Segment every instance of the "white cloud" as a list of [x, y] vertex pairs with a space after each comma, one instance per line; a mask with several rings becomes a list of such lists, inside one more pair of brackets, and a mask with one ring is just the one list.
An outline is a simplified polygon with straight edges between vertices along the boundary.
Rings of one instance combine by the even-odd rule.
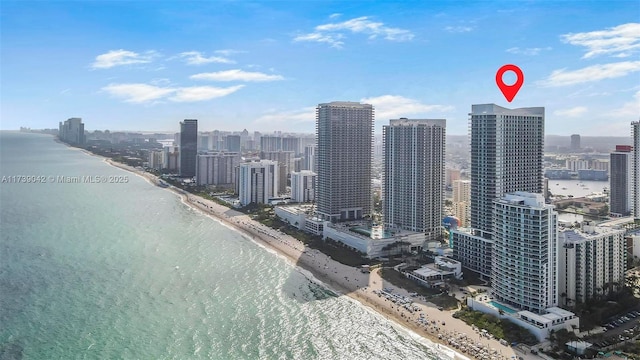
[[573, 45], [585, 47], [587, 51], [583, 58], [589, 58], [601, 55], [609, 55], [615, 57], [627, 57], [640, 50], [640, 23], [628, 23], [603, 30], [579, 33], [572, 33], [561, 35], [562, 41]]
[[376, 119], [384, 121], [402, 117], [407, 117], [410, 115], [417, 115], [422, 116], [426, 114], [435, 112], [438, 113], [447, 112], [454, 109], [452, 106], [424, 104], [417, 100], [395, 95], [382, 95], [382, 96], [366, 98], [361, 99], [361, 102], [371, 104], [373, 105], [375, 109]]
[[169, 100], [177, 102], [191, 102], [202, 101], [225, 96], [235, 92], [244, 87], [244, 85], [238, 85], [230, 87], [224, 88], [206, 86], [185, 87], [176, 89], [175, 95], [169, 98]]
[[587, 113], [588, 109], [582, 106], [578, 106], [576, 107], [566, 109], [562, 109], [554, 111], [554, 115], [564, 117], [578, 117], [586, 113]]
[[628, 120], [637, 120], [640, 115], [640, 91], [637, 91], [634, 95], [631, 101], [626, 103], [620, 108], [613, 111], [612, 115], [624, 118]]
[[374, 39], [380, 37], [390, 41], [408, 41], [413, 39], [414, 35], [411, 31], [404, 29], [388, 27], [384, 23], [372, 21], [367, 16], [363, 16], [341, 22], [324, 24], [316, 26], [313, 32], [306, 34], [296, 36], [293, 40], [294, 42], [303, 41], [308, 41], [326, 43], [338, 49], [344, 44], [340, 39], [344, 38], [344, 32], [369, 35], [369, 39]]
[[134, 103], [145, 103], [166, 98], [175, 102], [190, 102], [207, 100], [228, 95], [242, 88], [243, 84], [226, 88], [220, 88], [207, 86], [193, 87], [179, 87], [175, 88], [158, 86], [140, 83], [129, 83], [127, 84], [110, 84], [101, 89], [115, 97], [124, 99], [125, 102]]
[[160, 99], [174, 92], [176, 89], [169, 88], [165, 88], [157, 86], [140, 83], [131, 83], [127, 84], [110, 84], [101, 89], [116, 97], [123, 98], [125, 102], [136, 103], [142, 103]]
[[205, 73], [201, 73], [190, 76], [191, 79], [201, 80], [222, 81], [236, 81], [257, 82], [272, 81], [285, 80], [281, 75], [272, 75], [259, 72], [249, 72], [238, 69], [233, 70], [229, 70], [216, 72]]
[[332, 19], [338, 18], [343, 15], [340, 13], [334, 13], [330, 15], [329, 18]]
[[143, 54], [136, 53], [136, 52], [120, 49], [118, 50], [112, 50], [104, 54], [98, 55], [91, 66], [95, 69], [104, 69], [124, 65], [139, 64], [150, 63], [154, 57], [158, 56], [154, 51], [150, 51]]
[[216, 63], [231, 64], [236, 62], [225, 57], [218, 56], [204, 57], [202, 53], [198, 51], [189, 51], [185, 52], [179, 54], [178, 57], [183, 58], [188, 65], [200, 65], [212, 63]]
[[608, 79], [621, 77], [634, 72], [640, 71], [640, 61], [628, 61], [615, 63], [595, 65], [572, 71], [566, 71], [566, 69], [554, 70], [548, 78], [538, 82], [539, 85], [551, 87], [571, 85]]
[[507, 52], [518, 55], [534, 56], [538, 55], [543, 51], [547, 51], [552, 49], [551, 47], [539, 48], [525, 48], [513, 47], [506, 50], [506, 52]]
[[306, 107], [301, 109], [288, 111], [271, 111], [261, 116], [254, 121], [254, 124], [283, 124], [292, 123], [315, 122], [315, 107]]
[[242, 50], [228, 49], [222, 49], [220, 50], [216, 50], [215, 53], [227, 57], [236, 54], [242, 53], [246, 53], [247, 52]]
[[322, 43], [326, 43], [335, 48], [341, 48], [345, 43], [339, 40], [344, 37], [340, 34], [326, 34], [318, 32], [311, 33], [297, 36], [293, 40], [294, 42], [305, 41], [318, 42]]
[[473, 31], [475, 29], [471, 26], [448, 26], [443, 29], [446, 31], [452, 33], [464, 33]]

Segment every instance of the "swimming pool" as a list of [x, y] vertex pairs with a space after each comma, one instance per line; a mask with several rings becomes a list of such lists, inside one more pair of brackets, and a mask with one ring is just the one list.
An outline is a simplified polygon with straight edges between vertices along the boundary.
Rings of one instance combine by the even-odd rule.
[[487, 302], [496, 308], [504, 311], [504, 312], [512, 314], [512, 313], [516, 313], [516, 310], [510, 308], [506, 306], [501, 304], [494, 301]]

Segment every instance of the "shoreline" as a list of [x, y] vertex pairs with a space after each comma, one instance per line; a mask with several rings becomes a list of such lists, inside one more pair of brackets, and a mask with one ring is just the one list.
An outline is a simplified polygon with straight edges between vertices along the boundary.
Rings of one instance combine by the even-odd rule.
[[[338, 296], [344, 295], [364, 306], [368, 311], [372, 311], [390, 321], [394, 327], [399, 327], [420, 342], [431, 342], [430, 349], [439, 355], [445, 355], [453, 359], [509, 359], [514, 355], [519, 356], [512, 348], [503, 346], [498, 341], [481, 337], [468, 325], [462, 321], [451, 316], [455, 311], [439, 311], [435, 305], [413, 298], [413, 303], [419, 310], [410, 312], [401, 305], [396, 304], [380, 294], [383, 288], [392, 288], [394, 294], [409, 297], [408, 292], [393, 285], [380, 277], [377, 269], [368, 274], [363, 273], [358, 269], [339, 263], [316, 249], [307, 248], [301, 241], [251, 219], [248, 215], [170, 185], [166, 189], [179, 196], [186, 205], [210, 217], [225, 226], [284, 258], [300, 271], [306, 277], [333, 292]], [[152, 174], [92, 153], [81, 148], [86, 154], [102, 158], [107, 164], [132, 173], [143, 178], [151, 184], [158, 186], [159, 177]], [[460, 350], [466, 345], [468, 349], [464, 353]], [[485, 349], [484, 353], [480, 352], [481, 347]]]

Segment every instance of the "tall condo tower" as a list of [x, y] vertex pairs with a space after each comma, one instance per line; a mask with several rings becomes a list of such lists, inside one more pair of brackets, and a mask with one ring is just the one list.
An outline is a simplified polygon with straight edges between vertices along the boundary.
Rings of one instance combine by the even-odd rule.
[[383, 127], [383, 219], [385, 227], [426, 233], [426, 240], [439, 240], [441, 236], [441, 224], [443, 216], [445, 171], [445, 160], [446, 120], [416, 119], [401, 118], [390, 120], [390, 124]]
[[179, 173], [181, 177], [192, 177], [196, 175], [197, 148], [198, 128], [196, 119], [186, 119], [182, 122], [180, 122], [180, 169]]
[[452, 235], [453, 253], [455, 258], [461, 261], [463, 266], [477, 272], [484, 278], [491, 278], [493, 236], [494, 226], [494, 201], [509, 193], [520, 191], [534, 193], [542, 193], [543, 187], [544, 116], [544, 107], [509, 109], [492, 104], [472, 105], [470, 116], [471, 138], [471, 159], [470, 230], [453, 230]]
[[631, 123], [632, 134], [633, 142], [633, 183], [632, 190], [633, 196], [632, 200], [633, 204], [633, 214], [635, 219], [640, 219], [640, 121], [636, 121]]
[[372, 212], [371, 173], [374, 111], [372, 105], [353, 102], [332, 102], [319, 104], [316, 110], [317, 162], [317, 214], [325, 220], [335, 222], [359, 219]]
[[633, 205], [633, 191], [635, 187], [633, 183], [633, 157], [634, 153], [632, 147], [628, 145], [617, 145], [616, 150], [610, 154], [610, 213], [616, 216], [630, 216]]
[[515, 307], [520, 310], [525, 310], [540, 314], [546, 309], [557, 305], [558, 263], [557, 259], [558, 245], [557, 212], [553, 211], [553, 206], [546, 204], [543, 195], [524, 192], [516, 192], [504, 196], [495, 201], [494, 222], [494, 231], [495, 241], [493, 247], [492, 285], [494, 297], [501, 302]]
[[471, 227], [478, 230], [481, 236], [491, 238], [493, 230], [493, 201], [508, 193], [519, 191], [542, 193], [543, 179], [544, 131], [544, 107], [509, 109], [492, 104], [472, 105], [471, 122]]

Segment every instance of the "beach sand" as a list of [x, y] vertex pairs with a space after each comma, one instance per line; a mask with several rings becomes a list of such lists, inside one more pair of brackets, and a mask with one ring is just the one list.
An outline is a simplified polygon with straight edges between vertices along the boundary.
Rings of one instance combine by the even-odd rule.
[[[392, 289], [394, 294], [409, 297], [409, 293], [403, 289], [394, 286], [380, 277], [377, 269], [369, 273], [363, 273], [358, 269], [339, 263], [317, 250], [308, 248], [299, 240], [273, 229], [253, 220], [247, 215], [169, 185], [168, 189], [180, 195], [185, 203], [216, 219], [225, 225], [264, 245], [282, 255], [296, 266], [308, 271], [319, 281], [339, 295], [346, 295], [380, 314], [394, 323], [439, 345], [440, 351], [458, 359], [510, 359], [515, 355], [534, 359], [531, 354], [516, 353], [512, 348], [501, 345], [497, 340], [482, 337], [468, 325], [461, 320], [452, 317], [454, 311], [441, 311], [433, 304], [413, 298], [413, 304], [420, 310], [411, 312], [401, 305], [393, 302], [379, 293], [383, 288]], [[105, 158], [107, 163], [143, 177], [153, 184], [158, 184], [158, 177], [146, 172]], [[467, 345], [467, 351], [463, 356], [461, 350], [452, 348]], [[470, 343], [477, 348], [471, 349]]]

